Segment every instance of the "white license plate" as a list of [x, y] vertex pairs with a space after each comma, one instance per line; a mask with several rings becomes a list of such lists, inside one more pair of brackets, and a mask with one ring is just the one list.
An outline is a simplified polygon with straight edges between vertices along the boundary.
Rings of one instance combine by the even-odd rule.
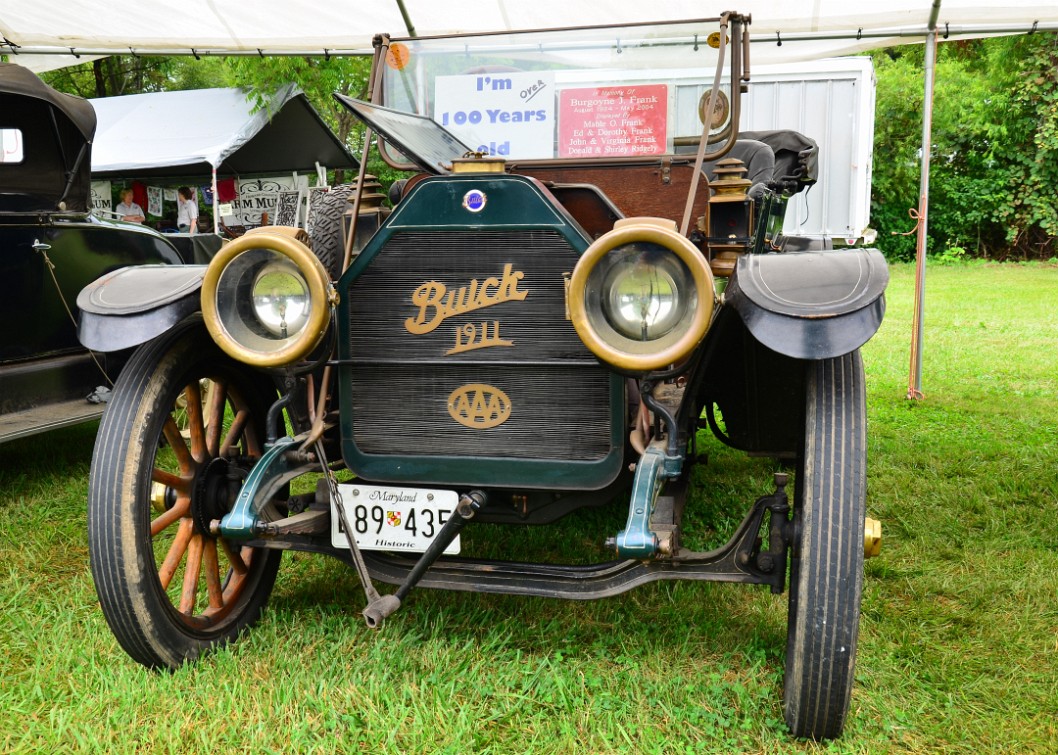
[[[389, 487], [352, 484], [339, 484], [338, 489], [344, 509], [358, 547], [363, 550], [375, 550], [417, 552], [424, 552], [450, 516], [454, 516], [458, 498], [456, 491]], [[333, 547], [349, 548], [335, 505], [332, 501], [331, 531]], [[460, 544], [458, 535], [443, 553], [459, 554]]]

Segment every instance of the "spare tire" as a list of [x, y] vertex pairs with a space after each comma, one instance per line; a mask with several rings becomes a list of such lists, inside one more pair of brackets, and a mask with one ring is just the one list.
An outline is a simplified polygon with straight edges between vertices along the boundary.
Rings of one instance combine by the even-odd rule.
[[312, 241], [312, 249], [334, 281], [341, 275], [341, 267], [344, 257], [344, 248], [341, 219], [348, 206], [348, 199], [355, 189], [356, 183], [336, 185], [310, 206], [307, 229]]

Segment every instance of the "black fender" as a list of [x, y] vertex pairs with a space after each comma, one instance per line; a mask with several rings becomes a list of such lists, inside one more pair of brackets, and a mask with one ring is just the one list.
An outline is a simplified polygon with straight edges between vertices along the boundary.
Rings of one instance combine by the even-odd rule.
[[81, 311], [78, 327], [78, 338], [84, 346], [94, 351], [109, 352], [133, 347], [157, 337], [200, 309], [200, 290], [207, 265], [143, 265], [121, 268], [98, 279], [82, 289], [77, 298], [77, 305]]
[[885, 259], [877, 249], [844, 249], [827, 251], [743, 255], [738, 261], [724, 295], [724, 302], [738, 312], [746, 327], [759, 342], [778, 353], [798, 359], [822, 359], [841, 356], [863, 345], [879, 328], [885, 309], [884, 293], [889, 277]]

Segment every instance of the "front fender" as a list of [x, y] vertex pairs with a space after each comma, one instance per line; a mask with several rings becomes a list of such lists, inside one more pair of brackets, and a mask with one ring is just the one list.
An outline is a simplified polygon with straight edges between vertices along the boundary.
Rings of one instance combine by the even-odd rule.
[[864, 344], [878, 329], [885, 311], [884, 291], [888, 282], [888, 271], [884, 256], [876, 249], [846, 249], [814, 252], [744, 255], [739, 259], [724, 296], [724, 301], [738, 312], [750, 333], [765, 346], [781, 354], [799, 359], [820, 359], [836, 357], [850, 352]]
[[77, 298], [77, 305], [81, 311], [78, 327], [78, 338], [83, 345], [92, 350], [106, 352], [129, 348], [150, 340], [167, 331], [192, 313], [200, 309], [199, 293], [207, 265], [143, 265], [121, 268], [100, 278], [82, 289]]

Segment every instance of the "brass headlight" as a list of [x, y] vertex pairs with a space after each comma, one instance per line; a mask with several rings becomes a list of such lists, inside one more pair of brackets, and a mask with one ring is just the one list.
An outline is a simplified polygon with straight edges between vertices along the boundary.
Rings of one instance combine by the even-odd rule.
[[654, 218], [631, 218], [618, 221], [613, 230], [596, 240], [582, 255], [570, 277], [569, 304], [572, 322], [580, 338], [601, 361], [625, 371], [643, 373], [683, 361], [704, 336], [711, 322], [715, 298], [713, 276], [701, 252], [679, 233], [672, 221]]
[[289, 364], [304, 358], [319, 344], [328, 328], [334, 295], [328, 274], [319, 260], [295, 234], [274, 229], [267, 229], [247, 234], [224, 246], [211, 261], [204, 278], [201, 294], [203, 316], [211, 336], [226, 353], [238, 360], [258, 367], [274, 367]]

